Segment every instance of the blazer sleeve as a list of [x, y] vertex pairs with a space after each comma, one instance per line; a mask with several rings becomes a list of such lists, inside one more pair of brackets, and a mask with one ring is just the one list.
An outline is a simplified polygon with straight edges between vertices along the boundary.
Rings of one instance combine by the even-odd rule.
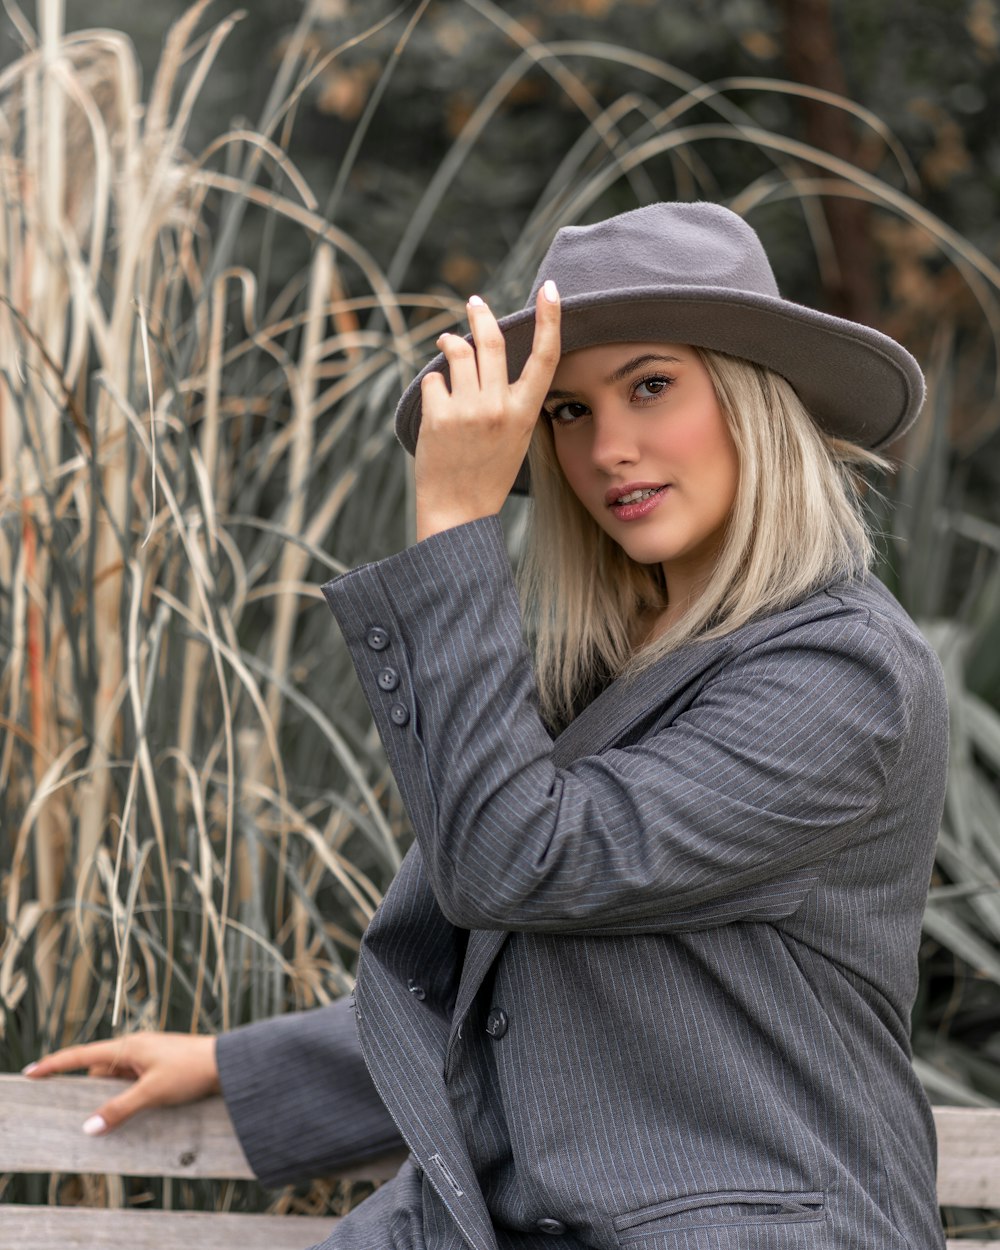
[[465, 928], [596, 932], [662, 931], [753, 916], [840, 847], [867, 836], [866, 820], [879, 803], [909, 727], [910, 709], [905, 673], [892, 638], [861, 612], [804, 623], [730, 657], [706, 683], [690, 708], [639, 742], [554, 766], [551, 739], [540, 717], [509, 561], [497, 516], [445, 530], [390, 558], [352, 571], [323, 587], [329, 604], [340, 623], [418, 839], [432, 889], [447, 919]]
[[346, 1163], [404, 1148], [398, 1129], [375, 1090], [361, 1053], [354, 1016], [349, 1000], [344, 998], [325, 1007], [264, 1020], [223, 1034], [217, 1040], [217, 1056], [222, 1092], [240, 1143], [256, 1176], [266, 1185], [275, 1186], [331, 1172]]

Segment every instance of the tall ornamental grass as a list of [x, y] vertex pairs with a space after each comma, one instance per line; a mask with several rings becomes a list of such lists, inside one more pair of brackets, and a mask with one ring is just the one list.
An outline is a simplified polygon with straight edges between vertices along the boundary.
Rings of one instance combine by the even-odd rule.
[[[953, 268], [978, 304], [987, 333], [998, 340], [1000, 271], [973, 246], [921, 206], [907, 155], [880, 120], [848, 101], [827, 97], [883, 146], [880, 173], [863, 170], [755, 122], [739, 101], [808, 89], [760, 78], [703, 84], [653, 56], [593, 41], [544, 45], [485, 0], [466, 0], [512, 42], [510, 66], [481, 92], [383, 267], [333, 218], [370, 121], [427, 3], [394, 15], [399, 38], [360, 120], [326, 210], [287, 152], [299, 108], [318, 75], [335, 71], [342, 48], [318, 57], [311, 3], [288, 43], [259, 126], [228, 129], [196, 153], [185, 146], [202, 88], [236, 19], [203, 28], [208, 0], [199, 0], [170, 31], [146, 97], [130, 41], [112, 29], [64, 33], [60, 0], [39, 0], [37, 33], [24, 27], [25, 54], [0, 75], [0, 400], [0, 1048], [8, 1070], [60, 1043], [143, 1027], [207, 1031], [326, 1001], [350, 989], [357, 944], [410, 838], [404, 816], [347, 656], [317, 590], [321, 580], [410, 541], [410, 482], [390, 425], [395, 398], [445, 330], [463, 325], [464, 294], [408, 292], [404, 278], [461, 168], [512, 91], [530, 74], [548, 74], [580, 115], [579, 137], [540, 185], [536, 203], [483, 294], [506, 311], [520, 299], [556, 227], [597, 213], [610, 192], [632, 204], [659, 198], [721, 198], [749, 216], [784, 200], [798, 204], [821, 265], [831, 263], [818, 197], [862, 198]], [[920, 1071], [933, 1095], [945, 1101], [1000, 1102], [1000, 1080], [972, 1041], [975, 1021], [996, 1008], [1000, 955], [1000, 717], [985, 698], [1000, 609], [999, 535], [957, 491], [949, 470], [954, 356], [940, 349], [933, 371], [931, 417], [901, 454], [906, 467], [880, 504], [888, 533], [885, 574], [940, 648], [949, 678], [954, 720], [952, 772], [938, 868], [927, 914], [925, 954], [938, 998], [923, 997], [916, 1024]], [[596, 100], [578, 70], [595, 61], [638, 70], [657, 92]], [[744, 149], [754, 172], [725, 195], [714, 181], [712, 158], [720, 143]], [[956, 559], [971, 571], [960, 613], [949, 607], [948, 571]], [[278, 260], [297, 246], [308, 260], [289, 277]], [[504, 513], [515, 550], [526, 504]]]
[[[262, 1013], [324, 1001], [349, 986], [352, 951], [399, 860], [400, 817], [342, 654], [333, 647], [316, 583], [356, 558], [369, 534], [394, 533], [405, 510], [405, 482], [387, 448], [386, 404], [424, 345], [455, 313], [417, 296], [430, 315], [415, 331], [373, 259], [319, 214], [315, 197], [272, 135], [292, 120], [301, 91], [286, 91], [265, 130], [227, 132], [195, 157], [183, 148], [192, 109], [233, 21], [196, 38], [203, 1], [171, 30], [146, 104], [130, 42], [112, 30], [63, 35], [55, 2], [42, 7], [39, 45], [0, 77], [3, 215], [0, 230], [0, 445], [3, 686], [0, 750], [5, 926], [0, 968], [5, 1034], [12, 1061], [68, 1038], [139, 1024], [213, 1030]], [[252, 215], [309, 239], [310, 263], [273, 297], [262, 282], [268, 256], [254, 269], [232, 262], [233, 244]], [[345, 269], [365, 292], [348, 300], [341, 284]]]

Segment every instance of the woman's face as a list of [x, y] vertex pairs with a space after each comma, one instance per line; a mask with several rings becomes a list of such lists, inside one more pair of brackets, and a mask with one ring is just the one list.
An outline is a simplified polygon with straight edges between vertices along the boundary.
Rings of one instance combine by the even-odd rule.
[[694, 349], [687, 346], [666, 343], [619, 343], [594, 346], [563, 355], [543, 407], [551, 425], [557, 458], [572, 490], [599, 525], [639, 564], [662, 563], [669, 586], [672, 573], [689, 587], [704, 583], [716, 559], [739, 481], [737, 451], [708, 373]]

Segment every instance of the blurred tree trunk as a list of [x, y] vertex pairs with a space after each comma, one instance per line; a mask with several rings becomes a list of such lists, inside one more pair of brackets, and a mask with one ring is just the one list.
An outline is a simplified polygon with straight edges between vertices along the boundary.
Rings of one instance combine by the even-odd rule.
[[[873, 324], [879, 319], [875, 253], [870, 230], [870, 211], [867, 202], [845, 198], [824, 199], [824, 209], [839, 269], [839, 277], [825, 284], [832, 314]], [[832, 21], [830, 0], [779, 0], [785, 26], [785, 53], [789, 76], [800, 83], [848, 97], [849, 93]], [[800, 103], [807, 141], [813, 146], [850, 162], [863, 163], [850, 117], [840, 109], [805, 98]]]

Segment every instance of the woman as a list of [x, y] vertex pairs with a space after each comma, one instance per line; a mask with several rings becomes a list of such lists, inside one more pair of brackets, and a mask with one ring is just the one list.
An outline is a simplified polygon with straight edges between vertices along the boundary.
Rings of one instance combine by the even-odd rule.
[[[213, 1040], [143, 1037], [62, 1051], [35, 1070], [132, 1070], [143, 1079], [103, 1111], [99, 1132], [139, 1106], [222, 1088], [254, 1170], [271, 1184], [405, 1141], [412, 1153], [399, 1173], [337, 1228], [330, 1247], [535, 1247], [556, 1236], [580, 1248], [919, 1248], [944, 1245], [935, 1203], [933, 1122], [910, 1063], [908, 1036], [920, 925], [943, 798], [947, 727], [941, 670], [911, 621], [866, 571], [870, 548], [849, 475], [917, 416], [923, 383], [912, 357], [885, 336], [782, 300], [756, 235], [737, 216], [711, 204], [659, 204], [556, 235], [527, 310], [497, 322], [482, 301], [470, 300], [471, 337], [443, 336], [442, 353], [402, 396], [396, 430], [415, 457], [418, 543], [324, 586], [366, 692], [417, 839], [363, 940], [354, 1003], [259, 1024]], [[497, 513], [512, 485], [526, 485], [526, 451], [536, 508], [519, 609]], [[526, 624], [534, 636], [534, 670], [521, 637]]]

